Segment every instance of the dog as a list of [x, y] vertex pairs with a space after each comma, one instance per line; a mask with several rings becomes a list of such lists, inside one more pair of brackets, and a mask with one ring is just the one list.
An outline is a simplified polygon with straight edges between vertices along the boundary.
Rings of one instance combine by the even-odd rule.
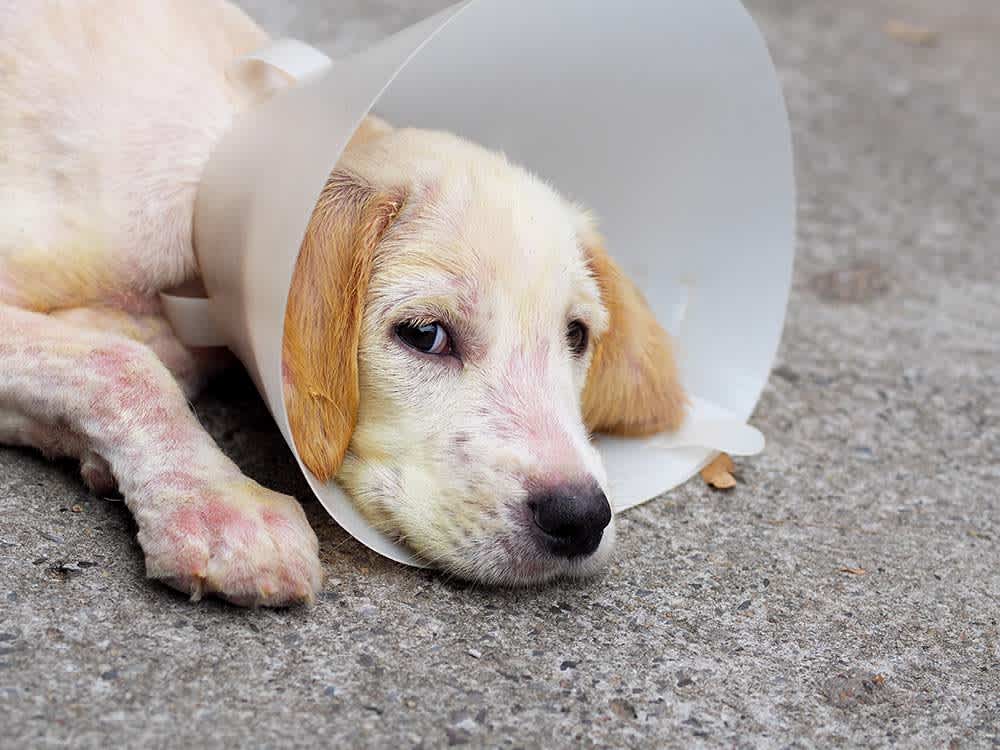
[[[615, 266], [589, 214], [506, 157], [447, 133], [404, 128], [370, 117], [357, 131], [319, 198], [300, 250], [285, 320], [284, 385], [292, 435], [303, 461], [316, 478], [340, 481], [366, 518], [431, 563], [461, 577], [496, 584], [526, 584], [594, 573], [607, 561], [615, 536], [604, 471], [590, 433], [645, 435], [679, 427], [686, 405], [670, 341], [633, 283]], [[317, 539], [295, 499], [260, 487], [220, 452], [188, 407], [207, 379], [232, 361], [221, 353], [183, 347], [163, 316], [157, 294], [198, 276], [191, 223], [197, 186], [211, 150], [240, 113], [271, 93], [265, 80], [232, 74], [232, 62], [269, 41], [253, 20], [224, 0], [0, 0], [0, 442], [79, 460], [83, 481], [97, 494], [119, 491], [136, 519], [148, 575], [197, 599], [210, 593], [241, 605], [282, 606], [312, 600], [322, 585]]]

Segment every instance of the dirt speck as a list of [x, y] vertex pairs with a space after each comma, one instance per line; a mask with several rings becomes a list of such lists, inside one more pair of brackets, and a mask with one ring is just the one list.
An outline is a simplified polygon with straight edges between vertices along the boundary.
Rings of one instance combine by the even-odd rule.
[[891, 283], [888, 272], [881, 264], [874, 262], [863, 262], [845, 268], [832, 270], [815, 275], [810, 282], [810, 287], [819, 298], [828, 302], [846, 304], [862, 304], [871, 302], [884, 296], [890, 291]]

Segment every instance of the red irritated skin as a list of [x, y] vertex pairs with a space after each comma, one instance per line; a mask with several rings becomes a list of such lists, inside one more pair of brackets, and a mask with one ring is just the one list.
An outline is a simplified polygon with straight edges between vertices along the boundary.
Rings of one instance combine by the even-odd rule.
[[[668, 341], [634, 288], [609, 259], [586, 214], [501, 156], [446, 134], [394, 128], [369, 117], [331, 177], [308, 228], [290, 298], [285, 345], [286, 399], [296, 445], [313, 474], [341, 482], [370, 521], [453, 573], [496, 583], [524, 583], [596, 571], [608, 559], [614, 532], [601, 463], [588, 438], [595, 430], [641, 435], [678, 425], [685, 407]], [[239, 112], [267, 93], [246, 71], [231, 76], [231, 61], [268, 41], [266, 35], [238, 9], [223, 0], [0, 0], [0, 437], [0, 443], [35, 447], [48, 455], [79, 459], [84, 482], [102, 494], [118, 487], [137, 521], [148, 574], [196, 598], [212, 593], [242, 605], [278, 606], [311, 601], [322, 584], [317, 540], [296, 500], [256, 485], [223, 455], [192, 414], [188, 402], [226, 358], [180, 345], [162, 315], [157, 294], [197, 275], [191, 232], [195, 192], [211, 150]]]

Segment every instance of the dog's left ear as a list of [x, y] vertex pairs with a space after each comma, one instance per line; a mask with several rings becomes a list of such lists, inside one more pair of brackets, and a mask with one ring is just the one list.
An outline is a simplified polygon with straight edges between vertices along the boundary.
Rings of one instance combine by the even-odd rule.
[[584, 219], [579, 234], [586, 261], [599, 286], [602, 301], [609, 313], [609, 329], [597, 339], [582, 399], [584, 421], [590, 431], [629, 436], [642, 436], [677, 429], [683, 421], [687, 400], [680, 382], [671, 340], [665, 330], [658, 324], [641, 292], [608, 255], [603, 241], [588, 218]]
[[285, 399], [292, 436], [305, 466], [320, 480], [327, 481], [337, 475], [356, 425], [360, 394], [358, 378], [358, 351], [366, 295], [377, 245], [401, 209], [406, 196], [401, 191], [386, 195], [345, 170], [332, 173], [311, 218], [294, 273], [286, 314], [283, 356]]

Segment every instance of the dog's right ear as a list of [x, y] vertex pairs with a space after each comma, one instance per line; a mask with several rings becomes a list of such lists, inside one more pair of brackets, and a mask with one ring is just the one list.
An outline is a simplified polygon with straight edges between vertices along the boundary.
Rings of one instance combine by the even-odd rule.
[[580, 238], [588, 266], [599, 287], [602, 301], [609, 314], [609, 329], [595, 342], [594, 352], [582, 398], [583, 419], [591, 431], [627, 436], [642, 436], [678, 429], [684, 418], [687, 399], [680, 382], [671, 339], [657, 321], [640, 291], [605, 251], [603, 240], [587, 219], [584, 224]]
[[283, 358], [285, 399], [292, 436], [303, 463], [320, 480], [329, 481], [339, 470], [355, 427], [359, 405], [358, 352], [364, 308], [376, 247], [406, 201], [402, 190], [386, 195], [345, 170], [333, 172], [312, 215], [295, 269], [286, 313]]

